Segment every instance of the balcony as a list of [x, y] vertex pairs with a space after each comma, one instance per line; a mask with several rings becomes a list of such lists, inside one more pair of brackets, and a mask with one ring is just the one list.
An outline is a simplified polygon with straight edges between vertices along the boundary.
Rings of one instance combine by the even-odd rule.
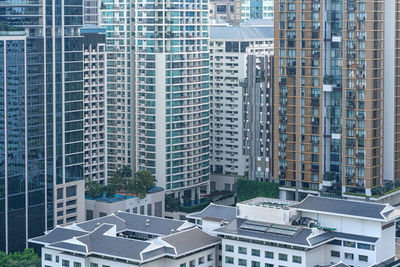
[[358, 90], [365, 90], [365, 85], [361, 85], [357, 84], [356, 87]]
[[364, 120], [364, 115], [362, 114], [358, 114], [357, 116], [357, 120]]

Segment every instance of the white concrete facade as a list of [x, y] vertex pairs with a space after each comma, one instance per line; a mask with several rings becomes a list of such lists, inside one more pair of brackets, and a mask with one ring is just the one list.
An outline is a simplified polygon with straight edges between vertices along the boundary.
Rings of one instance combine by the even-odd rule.
[[241, 21], [243, 22], [247, 21], [251, 19], [273, 19], [274, 17], [274, 1], [272, 0], [263, 0], [259, 1], [251, 0], [243, 0], [241, 6]]
[[54, 199], [55, 197], [54, 206], [54, 225], [67, 225], [80, 222], [85, 221], [85, 198], [84, 200], [85, 192], [85, 180], [80, 180], [72, 182], [56, 185], [54, 189], [55, 190]]
[[[126, 267], [139, 266], [138, 263], [128, 261], [124, 262], [111, 260], [98, 257], [85, 257], [78, 255], [74, 255], [66, 254], [60, 251], [48, 248], [42, 248], [42, 267], [66, 267], [67, 262], [70, 267], [116, 267]], [[191, 267], [215, 267], [216, 248], [211, 248], [177, 259], [173, 259], [165, 257], [139, 265], [144, 267], [184, 267], [182, 266]], [[49, 259], [51, 258], [50, 260], [46, 260], [46, 256]]]
[[183, 202], [198, 203], [202, 194], [209, 192], [209, 52], [208, 41], [209, 37], [208, 20], [208, 1], [202, 0], [191, 1], [159, 3], [152, 1], [144, 1], [135, 5], [135, 9], [130, 12], [134, 18], [133, 24], [135, 50], [134, 58], [135, 112], [135, 162], [137, 170], [149, 170], [155, 177], [157, 185], [166, 189], [167, 193], [172, 193]]
[[133, 167], [132, 152], [133, 151], [132, 142], [133, 137], [131, 128], [132, 122], [132, 116], [133, 94], [131, 91], [131, 31], [130, 25], [131, 21], [130, 10], [130, 1], [102, 1], [100, 8], [99, 26], [106, 28], [106, 53], [107, 57], [106, 74], [107, 76], [106, 81], [107, 103], [106, 102], [107, 124], [107, 175], [111, 175], [118, 169], [124, 166], [128, 166]]
[[121, 196], [120, 200], [112, 201], [106, 201], [89, 199], [85, 199], [86, 215], [86, 220], [89, 220], [109, 215], [118, 211], [122, 211], [139, 214], [160, 217], [164, 217], [165, 213], [165, 191], [164, 190], [153, 193], [148, 193], [144, 198], [134, 197], [125, 197]]
[[[281, 201], [272, 199], [258, 198], [237, 204], [237, 219], [231, 223], [240, 225], [248, 223], [262, 227], [275, 227], [283, 229], [291, 229], [303, 224], [302, 220], [309, 222], [291, 239], [282, 233], [281, 238], [277, 235], [267, 239], [265, 234], [270, 230], [258, 232], [257, 228], [250, 230], [241, 226], [234, 227], [235, 231], [229, 224], [225, 227], [228, 231], [219, 229], [215, 230], [222, 239], [222, 266], [226, 267], [233, 266], [305, 266], [309, 267], [320, 266], [328, 266], [335, 263], [342, 262], [350, 266], [365, 267], [385, 262], [387, 263], [393, 261], [395, 256], [395, 222], [400, 214], [398, 209], [387, 205], [377, 204], [357, 205], [358, 202], [344, 200], [340, 203], [332, 202], [332, 209], [339, 212], [318, 211], [318, 201], [325, 202], [330, 201], [323, 198], [313, 197], [314, 203], [305, 207], [302, 202], [298, 203], [293, 201]], [[298, 238], [305, 232], [311, 229], [311, 233], [303, 244]], [[360, 213], [359, 208], [365, 209]], [[344, 212], [340, 213], [341, 208]]]
[[[247, 56], [251, 54], [272, 54], [273, 50], [273, 34], [269, 38], [260, 36], [256, 37], [248, 37], [240, 34], [236, 35], [230, 35], [230, 32], [237, 29], [242, 32], [247, 33], [248, 28], [244, 26], [237, 27], [215, 26], [211, 26], [210, 53], [210, 85], [211, 91], [210, 133], [211, 137], [210, 142], [210, 159], [211, 171], [218, 174], [230, 174], [243, 176], [248, 168], [248, 157], [244, 152], [244, 137], [243, 88], [241, 82], [244, 81], [247, 75]], [[230, 46], [237, 45], [237, 49]], [[222, 31], [223, 35], [219, 35]]]
[[[93, 43], [85, 42], [84, 53], [84, 176], [86, 180], [90, 180], [97, 181], [102, 184], [106, 183], [107, 178], [106, 165], [107, 156], [106, 141], [106, 102], [105, 82], [106, 80], [106, 64], [107, 66], [105, 47], [105, 39], [101, 42], [93, 39]], [[84, 38], [92, 39], [90, 35]]]

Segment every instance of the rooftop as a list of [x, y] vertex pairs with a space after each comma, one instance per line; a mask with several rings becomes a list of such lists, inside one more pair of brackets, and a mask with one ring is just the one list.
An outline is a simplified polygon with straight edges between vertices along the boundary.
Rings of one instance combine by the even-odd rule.
[[269, 39], [273, 40], [274, 34], [274, 27], [256, 26], [237, 26], [215, 25], [210, 25], [210, 40], [239, 41], [262, 40]]
[[93, 24], [84, 24], [82, 28], [80, 30], [81, 34], [88, 33], [106, 33], [106, 29], [97, 25]]
[[246, 21], [241, 24], [243, 26], [258, 26], [269, 27], [273, 27], [274, 25], [274, 20], [272, 19], [251, 19]]
[[187, 218], [194, 219], [199, 219], [213, 221], [225, 221], [229, 222], [233, 220], [236, 216], [236, 207], [233, 207], [221, 205], [210, 203], [206, 208], [199, 212], [190, 214], [186, 216]]
[[[114, 197], [106, 197], [105, 193], [103, 196], [104, 197], [92, 199], [94, 198], [89, 196], [85, 196], [86, 199], [93, 200], [101, 202], [110, 203], [115, 203], [121, 201], [123, 201], [127, 199], [135, 198], [138, 196], [128, 194], [118, 193], [120, 194], [115, 194]], [[161, 192], [165, 190], [161, 187], [157, 187], [157, 186], [147, 191], [147, 194], [151, 194]]]
[[254, 206], [264, 207], [275, 208], [288, 209], [289, 206], [298, 203], [297, 201], [284, 200], [272, 198], [259, 197], [251, 199], [238, 203], [240, 204]]
[[[131, 214], [120, 212], [119, 213], [87, 222], [64, 227], [57, 227], [43, 236], [28, 240], [33, 243], [37, 243], [53, 249], [75, 253], [79, 253], [87, 256], [96, 255], [106, 256], [126, 260], [132, 260], [140, 262], [153, 260], [164, 256], [173, 257], [179, 257], [192, 252], [198, 249], [215, 246], [219, 241], [219, 239], [208, 234], [186, 222], [147, 216]], [[124, 231], [135, 231], [140, 232], [147, 231], [146, 233], [150, 234], [157, 232], [158, 236], [148, 240], [143, 240], [133, 239], [120, 233]]]
[[398, 209], [391, 206], [387, 204], [381, 204], [359, 201], [352, 201], [348, 200], [319, 197], [308, 195], [304, 200], [298, 203], [289, 206], [299, 211], [310, 211], [335, 214], [345, 216], [356, 217], [369, 218], [369, 219], [385, 221], [394, 219], [400, 216], [400, 212]]
[[[217, 233], [223, 235], [230, 235], [262, 240], [270, 242], [275, 242], [288, 244], [305, 247], [310, 247], [333, 240], [332, 235], [325, 235], [325, 232], [320, 231], [320, 234], [314, 234], [319, 229], [312, 229], [304, 227], [299, 227], [284, 225], [272, 224], [264, 225], [266, 223], [250, 221], [245, 219], [235, 218], [232, 222], [225, 226], [216, 230]], [[318, 237], [318, 239], [312, 239]]]

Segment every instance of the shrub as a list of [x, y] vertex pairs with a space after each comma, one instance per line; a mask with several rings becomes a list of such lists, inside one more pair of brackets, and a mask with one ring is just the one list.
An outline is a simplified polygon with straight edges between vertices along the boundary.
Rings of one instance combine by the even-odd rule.
[[237, 198], [238, 202], [240, 202], [257, 197], [279, 198], [279, 184], [277, 183], [256, 181], [243, 179], [239, 179], [236, 184]]

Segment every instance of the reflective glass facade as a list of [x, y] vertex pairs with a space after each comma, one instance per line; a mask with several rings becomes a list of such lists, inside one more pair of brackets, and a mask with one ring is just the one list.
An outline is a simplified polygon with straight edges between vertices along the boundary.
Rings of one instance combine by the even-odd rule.
[[15, 32], [1, 33], [0, 61], [0, 72], [2, 76], [0, 84], [1, 99], [0, 144], [0, 250], [9, 251], [22, 250], [27, 244], [26, 239], [43, 234], [45, 230], [54, 227], [53, 211], [54, 207], [53, 186], [81, 179], [83, 175], [83, 111], [82, 44], [78, 29], [82, 24], [82, 0], [65, 0], [63, 7], [61, 1], [45, 1], [45, 11], [42, 0], [16, 1], [6, 0], [0, 2], [0, 24], [9, 26], [9, 30], [21, 29], [22, 35], [17, 38]]

